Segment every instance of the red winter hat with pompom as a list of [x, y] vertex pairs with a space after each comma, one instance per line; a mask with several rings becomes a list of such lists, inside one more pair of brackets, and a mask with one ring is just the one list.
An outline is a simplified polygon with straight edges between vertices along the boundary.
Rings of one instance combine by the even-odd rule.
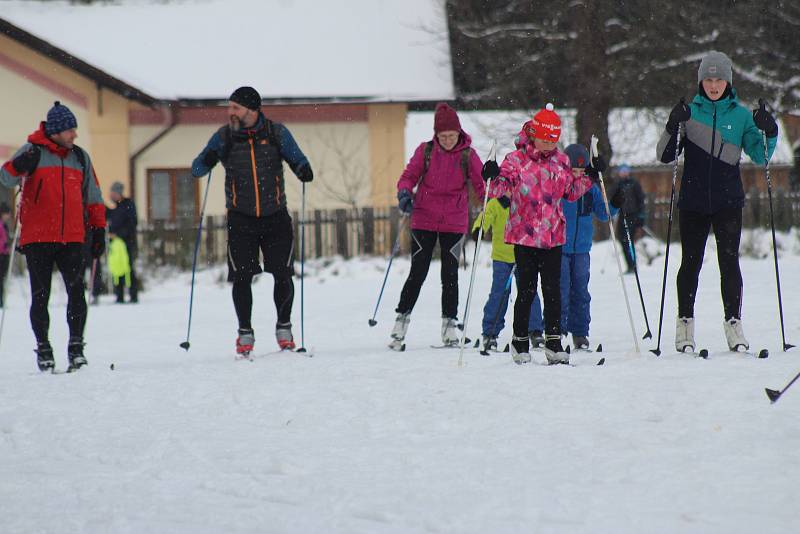
[[561, 120], [558, 114], [554, 112], [554, 105], [549, 102], [546, 106], [534, 115], [533, 119], [525, 124], [524, 129], [529, 138], [555, 142], [559, 140], [561, 133]]
[[444, 131], [454, 131], [461, 132], [461, 127], [460, 122], [456, 111], [446, 103], [441, 102], [436, 105], [434, 120], [434, 132], [437, 134]]

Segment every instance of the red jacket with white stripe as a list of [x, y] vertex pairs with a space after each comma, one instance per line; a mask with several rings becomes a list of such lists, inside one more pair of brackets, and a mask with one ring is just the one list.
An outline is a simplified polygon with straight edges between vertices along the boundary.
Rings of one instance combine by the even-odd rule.
[[[44, 122], [39, 129], [30, 135], [26, 144], [21, 147], [13, 157], [0, 168], [0, 182], [7, 187], [14, 187], [23, 182], [20, 210], [21, 231], [18, 244], [23, 245], [31, 243], [58, 243], [85, 242], [86, 228], [102, 228], [106, 227], [105, 208], [97, 179], [89, 155], [83, 150], [84, 165], [76, 153], [80, 148], [67, 149], [51, 141], [44, 133]], [[38, 148], [40, 157], [36, 169], [28, 176], [18, 172], [13, 163], [14, 158], [33, 147]]]

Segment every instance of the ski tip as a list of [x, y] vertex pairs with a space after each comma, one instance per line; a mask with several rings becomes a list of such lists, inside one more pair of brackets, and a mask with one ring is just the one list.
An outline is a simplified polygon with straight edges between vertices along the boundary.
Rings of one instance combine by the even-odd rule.
[[786, 343], [784, 343], [784, 352], [788, 351], [790, 349], [795, 347], [795, 345]]
[[571, 354], [571, 349], [570, 345], [567, 345], [565, 349], [565, 351], [567, 354]]
[[370, 327], [374, 327], [377, 323], [377, 321], [373, 319], [369, 319], [368, 322], [368, 323]]
[[458, 323], [457, 326], [458, 329], [462, 331], [464, 330], [464, 324], [462, 323]]
[[189, 341], [185, 341], [179, 344], [180, 348], [182, 348], [187, 351], [189, 350], [190, 346], [190, 345]]
[[307, 349], [303, 347], [301, 347], [297, 349], [296, 348], [295, 352], [300, 353], [306, 353], [307, 351]]
[[769, 351], [766, 349], [761, 349], [763, 350], [759, 351], [758, 356], [759, 359], [765, 359], [769, 357]]
[[596, 352], [602, 352], [603, 350], [602, 344], [598, 344], [597, 349], [596, 347]]
[[773, 405], [780, 397], [782, 392], [766, 388], [765, 389], [766, 394], [770, 400]]
[[709, 353], [707, 349], [701, 349], [698, 354], [700, 358], [707, 359], [708, 359]]
[[506, 344], [506, 345], [503, 350], [504, 353], [509, 353], [510, 351], [510, 344]]
[[486, 350], [482, 350], [478, 353], [481, 355], [484, 356], [488, 356], [491, 354]]
[[659, 349], [653, 349], [649, 351], [654, 354], [657, 357], [661, 355], [661, 350]]
[[479, 341], [477, 338], [474, 343], [473, 348], [479, 348]]
[[109, 368], [110, 368], [111, 371], [115, 370], [115, 364], [113, 363], [111, 363]]
[[598, 361], [596, 365], [599, 366], [601, 366], [605, 364], [606, 359], [603, 357]]
[[653, 338], [652, 337], [652, 333], [648, 330], [643, 336], [642, 339], [644, 340]]

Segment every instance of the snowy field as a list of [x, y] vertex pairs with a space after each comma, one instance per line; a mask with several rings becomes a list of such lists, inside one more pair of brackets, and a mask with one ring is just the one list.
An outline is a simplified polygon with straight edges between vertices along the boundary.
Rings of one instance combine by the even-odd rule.
[[[386, 350], [399, 291], [409, 266], [407, 257], [395, 261], [375, 328], [367, 327], [386, 265], [383, 258], [316, 265], [306, 281], [306, 344], [316, 352], [313, 359], [290, 353], [268, 354], [274, 349], [272, 279], [261, 277], [255, 286], [256, 361], [234, 361], [235, 320], [228, 287], [220, 281], [220, 268], [199, 273], [190, 352], [177, 347], [185, 337], [189, 275], [153, 277], [139, 306], [116, 306], [107, 298], [90, 310], [86, 351], [90, 366], [72, 375], [39, 374], [35, 366], [24, 282], [11, 279], [8, 313], [0, 356], [0, 531], [4, 533], [519, 533], [753, 533], [789, 532], [798, 526], [797, 485], [800, 480], [800, 388], [788, 392], [776, 406], [769, 405], [763, 387], [781, 388], [800, 368], [800, 349], [781, 353], [772, 259], [744, 258], [744, 326], [753, 348], [771, 350], [767, 361], [725, 351], [716, 256], [709, 245], [696, 311], [698, 344], [711, 350], [707, 361], [672, 351], [676, 310], [674, 282], [680, 251], [672, 248], [661, 359], [648, 352], [656, 343], [642, 342], [642, 355], [635, 356], [615, 264], [606, 241], [592, 252], [592, 345], [603, 342], [606, 366], [592, 366], [598, 355], [574, 355], [577, 367], [516, 366], [507, 353], [483, 357], [474, 349], [465, 352], [465, 367], [457, 367], [458, 351], [428, 348], [440, 339], [438, 263], [433, 265], [411, 322], [405, 354]], [[800, 344], [800, 255], [790, 249], [781, 259], [788, 341]], [[656, 335], [663, 256], [641, 269], [649, 320]], [[60, 369], [65, 367], [64, 292], [56, 278], [51, 306], [51, 335]], [[490, 279], [487, 246], [483, 247], [468, 334], [476, 336]], [[645, 331], [634, 278], [625, 276], [639, 335]], [[469, 271], [460, 271], [463, 310]], [[295, 334], [299, 339], [299, 297], [295, 302]]]

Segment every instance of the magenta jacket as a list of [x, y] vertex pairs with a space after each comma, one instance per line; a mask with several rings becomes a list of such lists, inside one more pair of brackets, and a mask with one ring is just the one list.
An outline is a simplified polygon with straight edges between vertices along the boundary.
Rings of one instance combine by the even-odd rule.
[[509, 216], [504, 235], [506, 243], [515, 244], [536, 248], [548, 249], [565, 244], [566, 226], [561, 204], [562, 198], [574, 202], [592, 187], [592, 180], [587, 175], [576, 179], [572, 173], [569, 158], [557, 149], [546, 155], [534, 148], [533, 143], [529, 142], [523, 147], [507, 155], [501, 166], [499, 177], [493, 181], [490, 190], [490, 197], [509, 195], [511, 199]]
[[[461, 166], [461, 153], [465, 150], [470, 151], [469, 166], [469, 179], [475, 192], [482, 200], [484, 193], [484, 183], [481, 177], [482, 162], [476, 152], [472, 149], [470, 136], [462, 131], [457, 145], [450, 152], [444, 151], [434, 137], [429, 169], [416, 191], [411, 219], [411, 229], [453, 233], [466, 233], [468, 228], [469, 192]], [[412, 192], [424, 169], [424, 153], [426, 144], [421, 142], [398, 181], [398, 191], [405, 189]]]

